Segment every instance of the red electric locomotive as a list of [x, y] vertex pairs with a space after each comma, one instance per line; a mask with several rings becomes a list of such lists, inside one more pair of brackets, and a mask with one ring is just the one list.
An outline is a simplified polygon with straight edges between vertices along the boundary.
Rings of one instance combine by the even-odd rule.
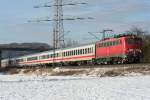
[[142, 59], [142, 39], [138, 37], [135, 35], [119, 35], [113, 38], [104, 39], [100, 41], [99, 40], [96, 44], [96, 60], [97, 64], [101, 64], [116, 63], [133, 63], [140, 62]]
[[52, 50], [44, 52], [37, 53], [35, 54], [27, 55], [15, 58], [7, 59], [2, 60], [2, 66], [4, 66], [4, 67], [9, 65], [18, 66], [27, 66], [46, 65], [53, 65], [53, 63], [64, 65], [67, 64], [79, 64], [77, 65], [86, 64], [106, 64], [129, 63], [140, 62], [142, 58], [142, 39], [138, 37], [135, 35], [120, 35], [113, 38], [104, 39], [99, 41], [95, 43], [84, 45], [73, 47], [60, 49], [56, 49], [55, 52]]

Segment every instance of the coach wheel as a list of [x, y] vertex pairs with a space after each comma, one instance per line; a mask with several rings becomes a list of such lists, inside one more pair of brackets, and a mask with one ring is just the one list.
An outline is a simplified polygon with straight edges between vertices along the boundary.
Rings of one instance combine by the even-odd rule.
[[77, 62], [77, 65], [80, 66], [82, 65], [82, 62]]

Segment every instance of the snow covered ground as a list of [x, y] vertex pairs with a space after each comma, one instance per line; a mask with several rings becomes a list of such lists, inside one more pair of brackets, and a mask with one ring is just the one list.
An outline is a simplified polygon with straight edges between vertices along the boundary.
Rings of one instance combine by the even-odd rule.
[[103, 78], [95, 77], [73, 77], [69, 76], [49, 77], [32, 76], [18, 75], [0, 75], [0, 100], [150, 100], [150, 76], [145, 76], [125, 77], [107, 77]]

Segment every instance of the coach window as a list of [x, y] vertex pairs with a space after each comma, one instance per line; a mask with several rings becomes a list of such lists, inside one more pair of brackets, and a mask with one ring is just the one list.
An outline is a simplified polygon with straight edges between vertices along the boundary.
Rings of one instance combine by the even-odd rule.
[[74, 55], [76, 55], [76, 50], [74, 50]]
[[75, 55], [75, 50], [73, 50], [73, 55]]
[[37, 60], [38, 59], [37, 55], [36, 57], [31, 57], [27, 58], [27, 61]]
[[63, 52], [65, 53], [65, 58], [67, 54], [67, 52]]
[[84, 49], [82, 49], [82, 54], [84, 54]]
[[77, 55], [77, 50], [75, 50], [75, 55]]
[[89, 53], [89, 48], [87, 48], [87, 53]]
[[65, 57], [65, 52], [63, 52], [63, 56]]
[[72, 56], [72, 51], [70, 51], [70, 56]]
[[73, 55], [72, 54], [72, 51], [70, 51], [70, 55], [69, 56]]
[[86, 49], [84, 49], [84, 54], [86, 54]]
[[76, 50], [74, 50], [74, 55], [76, 55]]
[[69, 51], [67, 51], [67, 56], [69, 56]]
[[74, 54], [74, 50], [72, 50], [72, 57]]
[[69, 56], [71, 56], [71, 51], [69, 51]]
[[69, 56], [69, 51], [67, 51], [67, 56]]
[[73, 50], [73, 55], [75, 55], [75, 50]]
[[90, 48], [90, 53], [92, 53], [92, 48]]
[[89, 53], [91, 53], [91, 48], [89, 48]]
[[89, 47], [89, 53], [91, 53], [91, 49]]
[[87, 54], [87, 47], [85, 50], [85, 54]]
[[78, 50], [76, 50], [76, 54], [78, 55]]
[[78, 54], [79, 56], [80, 54], [80, 48]]
[[68, 51], [66, 51], [66, 56], [68, 56]]
[[84, 49], [82, 49], [82, 54], [84, 54]]
[[80, 56], [82, 53], [82, 49], [80, 49], [80, 54], [79, 52]]
[[70, 51], [70, 55], [69, 56], [73, 55], [72, 54], [71, 55], [72, 51]]
[[93, 46], [91, 49], [91, 53], [93, 53]]
[[72, 51], [70, 51], [70, 56], [72, 56]]

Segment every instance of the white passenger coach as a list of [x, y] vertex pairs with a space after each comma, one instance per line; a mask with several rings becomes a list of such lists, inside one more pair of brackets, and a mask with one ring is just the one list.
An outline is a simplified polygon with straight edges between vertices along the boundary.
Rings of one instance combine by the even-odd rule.
[[28, 55], [14, 58], [8, 59], [6, 59], [2, 60], [2, 65], [3, 67], [11, 65], [12, 66], [23, 66], [27, 65], [31, 66], [35, 65], [48, 64], [56, 63], [65, 64], [69, 63], [70, 65], [70, 63], [74, 64], [87, 63], [91, 61], [95, 58], [95, 44], [86, 44], [88, 45], [84, 45], [75, 47], [59, 49], [44, 52], [33, 54]]

